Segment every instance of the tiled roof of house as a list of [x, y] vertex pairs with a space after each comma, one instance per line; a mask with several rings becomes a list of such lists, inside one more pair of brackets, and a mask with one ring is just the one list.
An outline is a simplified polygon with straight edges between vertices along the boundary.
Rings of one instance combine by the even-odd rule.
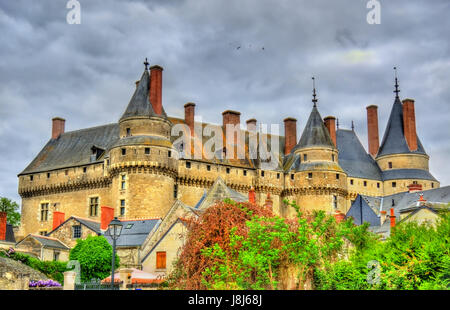
[[59, 240], [58, 239], [44, 236], [32, 234], [29, 234], [29, 235], [19, 242], [18, 244], [22, 242], [24, 240], [28, 238], [32, 238], [42, 244], [42, 246], [52, 248], [68, 250], [69, 248], [65, 245]]
[[[141, 246], [149, 234], [156, 229], [161, 222], [161, 219], [145, 219], [139, 220], [128, 220], [120, 221], [123, 225], [120, 237], [116, 241], [116, 247], [137, 247]], [[104, 235], [110, 244], [114, 243], [113, 242], [108, 229]]]

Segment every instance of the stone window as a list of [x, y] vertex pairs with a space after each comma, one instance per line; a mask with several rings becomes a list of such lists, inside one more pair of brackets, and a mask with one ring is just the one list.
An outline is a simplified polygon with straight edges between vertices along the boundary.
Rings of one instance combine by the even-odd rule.
[[121, 175], [121, 190], [125, 190], [126, 188], [126, 177], [125, 175]]
[[294, 180], [294, 176], [295, 178], [294, 174], [291, 174], [291, 180]]
[[40, 216], [41, 214], [40, 219], [42, 221], [46, 221], [48, 220], [49, 204], [50, 203], [42, 203], [41, 205]]
[[230, 172], [230, 168], [227, 167], [226, 169], [226, 173], [229, 174]]
[[311, 179], [312, 179], [313, 175], [312, 173], [308, 173], [308, 178]]
[[207, 170], [207, 171], [211, 171], [211, 166], [209, 165], [206, 166]]
[[168, 153], [168, 157], [171, 158], [172, 153], [169, 149]]
[[190, 162], [186, 162], [186, 168], [190, 169], [191, 167], [191, 163]]
[[333, 205], [334, 209], [337, 209], [337, 196], [335, 195], [333, 195]]
[[247, 174], [247, 170], [243, 170], [243, 175], [246, 176]]
[[126, 135], [127, 137], [131, 136], [131, 129], [130, 128], [126, 128]]
[[389, 165], [389, 169], [392, 169], [393, 167], [393, 166], [392, 162], [389, 162], [388, 165]]
[[364, 181], [363, 183], [364, 187], [367, 187], [367, 181]]
[[48, 173], [47, 174], [47, 178], [50, 178], [50, 175], [52, 174]]
[[339, 174], [336, 174], [336, 179], [339, 180], [340, 176]]
[[148, 155], [150, 154], [150, 148], [145, 148], [145, 154]]
[[304, 154], [303, 157], [303, 161], [307, 161], [307, 154]]
[[380, 188], [380, 183], [377, 183], [377, 188]]
[[280, 179], [280, 173], [277, 173], [277, 179]]
[[70, 170], [65, 170], [65, 175], [67, 176], [69, 171]]
[[352, 178], [350, 181], [350, 185], [353, 185], [354, 184], [354, 180]]
[[54, 251], [53, 256], [53, 260], [55, 261], [59, 261], [60, 252], [58, 251]]
[[72, 239], [77, 239], [81, 238], [81, 225], [76, 225], [72, 226]]
[[434, 183], [432, 181], [431, 186], [433, 189], [434, 187]]
[[121, 151], [122, 156], [126, 155], [126, 149], [124, 148], [122, 148]]
[[392, 182], [392, 186], [394, 189], [397, 185], [397, 183], [396, 182]]
[[47, 231], [41, 231], [38, 233], [42, 236], [46, 236], [47, 235]]
[[166, 267], [166, 252], [157, 252], [156, 255], [156, 269], [165, 269]]
[[89, 207], [90, 212], [90, 216], [97, 216], [98, 212], [98, 208], [99, 202], [98, 204], [99, 198], [97, 197], [91, 197], [90, 200], [90, 209]]
[[178, 185], [176, 184], [174, 184], [174, 188], [173, 193], [175, 200], [177, 198], [178, 194]]
[[86, 167], [83, 167], [83, 173], [86, 173], [87, 169]]
[[33, 181], [33, 175], [30, 175], [30, 181]]
[[261, 177], [264, 177], [264, 171], [261, 171]]
[[336, 155], [332, 154], [332, 159], [333, 163], [335, 160], [335, 156]]
[[124, 216], [125, 214], [125, 200], [121, 199], [123, 200], [120, 200], [120, 216]]

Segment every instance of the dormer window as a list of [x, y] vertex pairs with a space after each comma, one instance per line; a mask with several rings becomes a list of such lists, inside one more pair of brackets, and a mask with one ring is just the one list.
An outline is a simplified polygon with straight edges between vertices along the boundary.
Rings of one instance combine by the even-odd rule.
[[96, 161], [104, 154], [105, 150], [101, 148], [94, 145], [91, 148], [92, 153], [91, 154], [91, 160], [89, 161], [93, 162]]

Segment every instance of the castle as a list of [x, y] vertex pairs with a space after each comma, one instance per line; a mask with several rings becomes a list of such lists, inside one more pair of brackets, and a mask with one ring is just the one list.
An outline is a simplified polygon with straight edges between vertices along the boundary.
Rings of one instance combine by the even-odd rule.
[[285, 217], [291, 216], [294, 211], [283, 203], [284, 199], [294, 200], [304, 209], [321, 209], [331, 214], [337, 211], [346, 213], [358, 194], [375, 197], [381, 197], [407, 191], [412, 187], [426, 190], [439, 187], [440, 183], [429, 173], [429, 158], [416, 132], [414, 100], [408, 99], [401, 101], [396, 78], [394, 103], [381, 145], [379, 139], [377, 105], [367, 106], [369, 154], [363, 147], [354, 130], [339, 129], [333, 116], [322, 118], [319, 112], [315, 88], [313, 94], [313, 107], [301, 137], [297, 140], [297, 120], [291, 117], [284, 119], [284, 136], [277, 136], [279, 144], [269, 151], [276, 164], [268, 168], [260, 157], [253, 158], [250, 154], [251, 135], [261, 136], [255, 119], [246, 120], [247, 128], [239, 130], [244, 136], [244, 158], [220, 155], [236, 153], [236, 135], [229, 135], [224, 128], [228, 125], [240, 125], [240, 112], [227, 110], [223, 112], [223, 124], [215, 126], [222, 132], [226, 147], [214, 151], [219, 155], [212, 158], [188, 156], [192, 151], [171, 134], [174, 125], [186, 125], [193, 145], [205, 143], [205, 138], [196, 137], [195, 103], [186, 103], [184, 119], [167, 116], [162, 103], [162, 67], [156, 65], [149, 68], [146, 61], [145, 69], [119, 122], [65, 133], [65, 119], [53, 117], [51, 138], [36, 157], [19, 175], [19, 193], [22, 198], [22, 214], [21, 237], [31, 233], [45, 235], [51, 231], [54, 214], [63, 214], [100, 221], [100, 206], [110, 206], [118, 219], [163, 218], [176, 200], [193, 207], [220, 176], [232, 190], [245, 195], [254, 188], [256, 203], [263, 204], [270, 193], [274, 212]]

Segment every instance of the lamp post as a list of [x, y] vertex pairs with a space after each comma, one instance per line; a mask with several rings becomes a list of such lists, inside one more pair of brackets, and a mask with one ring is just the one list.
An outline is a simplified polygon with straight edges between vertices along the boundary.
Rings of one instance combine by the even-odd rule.
[[123, 224], [115, 217], [110, 223], [108, 226], [109, 228], [109, 233], [113, 241], [113, 245], [112, 266], [111, 287], [111, 289], [114, 289], [114, 284], [115, 264], [116, 245], [116, 241], [119, 237], [121, 233]]

